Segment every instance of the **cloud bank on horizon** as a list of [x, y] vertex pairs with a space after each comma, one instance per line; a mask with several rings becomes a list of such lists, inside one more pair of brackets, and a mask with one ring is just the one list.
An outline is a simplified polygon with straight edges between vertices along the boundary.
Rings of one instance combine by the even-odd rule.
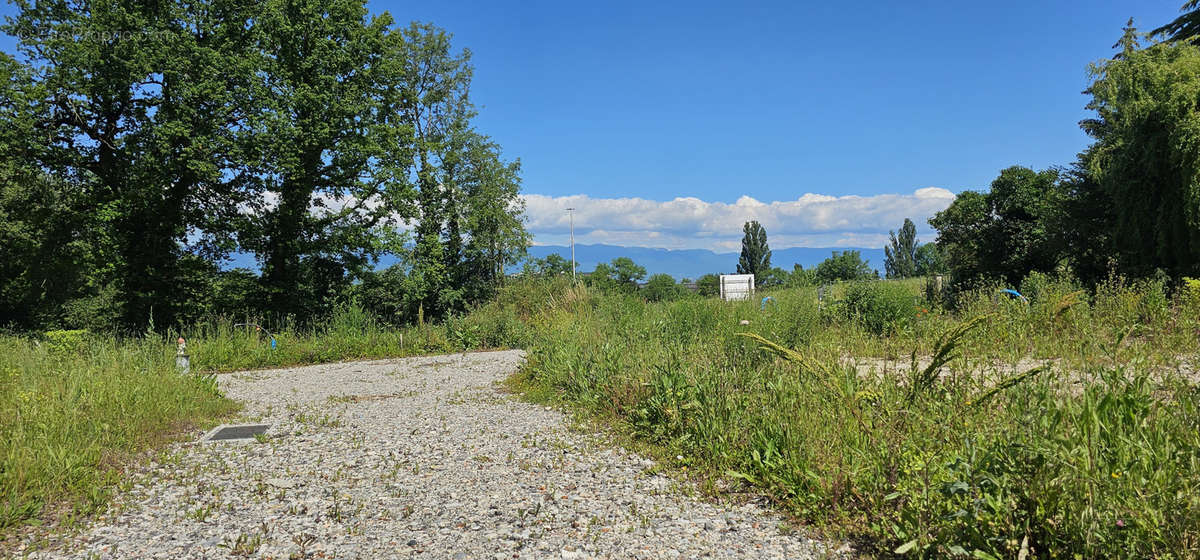
[[739, 250], [745, 221], [758, 220], [766, 230], [771, 247], [881, 247], [887, 243], [889, 230], [898, 230], [905, 218], [913, 219], [922, 242], [934, 240], [926, 220], [952, 203], [956, 195], [947, 189], [928, 187], [918, 189], [910, 194], [886, 194], [870, 196], [832, 196], [808, 193], [792, 201], [762, 202], [745, 195], [733, 203], [709, 202], [691, 197], [680, 197], [666, 202], [636, 198], [593, 198], [585, 194], [555, 197], [535, 194], [524, 194], [528, 229], [540, 245], [564, 245], [569, 239], [569, 218], [566, 208], [573, 207], [576, 244], [604, 244], [675, 249], [708, 249], [719, 252]]

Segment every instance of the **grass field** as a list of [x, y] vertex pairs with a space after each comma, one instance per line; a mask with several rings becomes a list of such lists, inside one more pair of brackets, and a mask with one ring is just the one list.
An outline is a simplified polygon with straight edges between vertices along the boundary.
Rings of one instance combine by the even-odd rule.
[[[502, 341], [486, 339], [476, 324], [456, 321], [401, 330], [385, 329], [355, 306], [341, 308], [322, 329], [275, 333], [276, 347], [272, 350], [267, 333], [220, 319], [181, 333], [150, 334], [144, 337], [116, 340], [79, 331], [54, 331], [42, 336], [0, 336], [0, 533], [21, 523], [68, 522], [105, 504], [109, 493], [123, 481], [122, 467], [138, 455], [192, 429], [211, 426], [237, 412], [237, 404], [224, 398], [216, 389], [214, 372], [349, 360], [448, 352], [461, 349], [501, 345]], [[175, 368], [176, 335], [186, 336], [193, 375], [180, 376]]]
[[840, 285], [821, 303], [814, 288], [772, 291], [773, 303], [727, 303], [695, 296], [650, 305], [632, 294], [603, 294], [549, 280], [510, 285], [491, 303], [444, 324], [387, 330], [353, 306], [340, 310], [322, 330], [278, 332], [274, 351], [264, 333], [219, 320], [186, 332], [196, 376], [180, 377], [173, 371], [174, 333], [120, 342], [88, 336], [8, 337], [0, 339], [0, 526], [91, 512], [120, 479], [120, 464], [185, 426], [211, 424], [236, 409], [214, 390], [208, 372], [503, 346], [527, 348], [530, 361], [513, 384], [534, 400], [568, 404], [638, 441], [644, 448], [713, 492], [749, 490], [769, 495], [798, 519], [827, 535], [857, 541], [865, 551], [891, 555], [1057, 558], [1124, 557], [1193, 558], [1200, 556], [1200, 397], [1195, 376], [1200, 344], [1200, 293], [1166, 294], [1160, 284], [1111, 281], [1092, 293], [1063, 280], [1034, 276], [1021, 287], [1030, 303], [993, 297], [992, 291], [963, 296], [954, 314], [925, 301], [923, 280]]
[[[774, 292], [776, 306], [695, 299], [648, 305], [628, 296], [593, 296], [581, 290], [543, 317], [521, 384], [532, 398], [569, 402], [650, 444], [657, 454], [713, 489], [746, 486], [765, 491], [804, 522], [881, 554], [902, 553], [933, 557], [947, 556], [1056, 558], [1133, 557], [1194, 558], [1200, 553], [1200, 400], [1195, 381], [1199, 308], [1186, 297], [1171, 302], [1158, 285], [1109, 283], [1092, 298], [1069, 283], [1040, 278], [1028, 306], [982, 293], [968, 299], [958, 315], [932, 309], [920, 298], [920, 282], [845, 286], [834, 300], [819, 306], [814, 289]], [[863, 369], [855, 361], [900, 367]]]

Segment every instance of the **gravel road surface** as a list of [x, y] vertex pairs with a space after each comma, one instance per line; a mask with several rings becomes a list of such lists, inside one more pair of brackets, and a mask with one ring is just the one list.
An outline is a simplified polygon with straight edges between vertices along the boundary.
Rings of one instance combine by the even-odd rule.
[[264, 438], [239, 442], [178, 444], [163, 459], [131, 474], [136, 484], [113, 501], [115, 506], [57, 548], [34, 554], [39, 558], [365, 558], [496, 559], [521, 558], [821, 558], [840, 555], [782, 524], [782, 519], [755, 505], [721, 506], [698, 498], [690, 486], [655, 473], [655, 463], [606, 444], [603, 437], [572, 429], [564, 413], [521, 402], [497, 390], [496, 383], [517, 370], [524, 356], [519, 350], [326, 365], [222, 375], [221, 384], [227, 395], [245, 403], [245, 418], [272, 425]]

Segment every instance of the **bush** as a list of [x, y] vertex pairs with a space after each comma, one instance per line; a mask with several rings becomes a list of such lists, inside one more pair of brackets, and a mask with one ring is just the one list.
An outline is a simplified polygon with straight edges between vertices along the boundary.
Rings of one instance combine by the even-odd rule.
[[676, 284], [674, 278], [666, 274], [655, 274], [649, 278], [648, 282], [642, 289], [642, 294], [649, 302], [667, 301], [671, 301], [679, 298], [682, 294], [682, 288]]
[[1180, 288], [1180, 304], [1183, 312], [1183, 316], [1192, 318], [1194, 320], [1200, 319], [1200, 279], [1188, 278], [1184, 278]]
[[76, 330], [55, 330], [44, 333], [44, 337], [46, 341], [46, 345], [49, 351], [54, 354], [81, 353], [85, 347], [88, 331], [80, 329]]
[[719, 295], [720, 280], [718, 275], [714, 274], [706, 274], [697, 279], [697, 292], [702, 296], [710, 297]]
[[878, 335], [892, 334], [908, 327], [916, 314], [915, 296], [905, 285], [887, 281], [854, 282], [847, 290], [843, 304], [843, 311], [852, 320], [856, 321], [871, 333]]
[[874, 276], [867, 262], [862, 259], [859, 251], [850, 250], [843, 252], [833, 251], [831, 256], [817, 265], [815, 269], [815, 276], [818, 282], [825, 283], [840, 281], [846, 281], [861, 280]]

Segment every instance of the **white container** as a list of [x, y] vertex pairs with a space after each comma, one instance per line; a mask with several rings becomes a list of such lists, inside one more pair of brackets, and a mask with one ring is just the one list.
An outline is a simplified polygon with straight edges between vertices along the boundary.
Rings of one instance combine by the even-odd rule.
[[740, 274], [736, 275], [722, 275], [719, 277], [720, 281], [720, 296], [723, 301], [740, 301], [750, 299], [755, 290], [755, 279], [753, 274]]

